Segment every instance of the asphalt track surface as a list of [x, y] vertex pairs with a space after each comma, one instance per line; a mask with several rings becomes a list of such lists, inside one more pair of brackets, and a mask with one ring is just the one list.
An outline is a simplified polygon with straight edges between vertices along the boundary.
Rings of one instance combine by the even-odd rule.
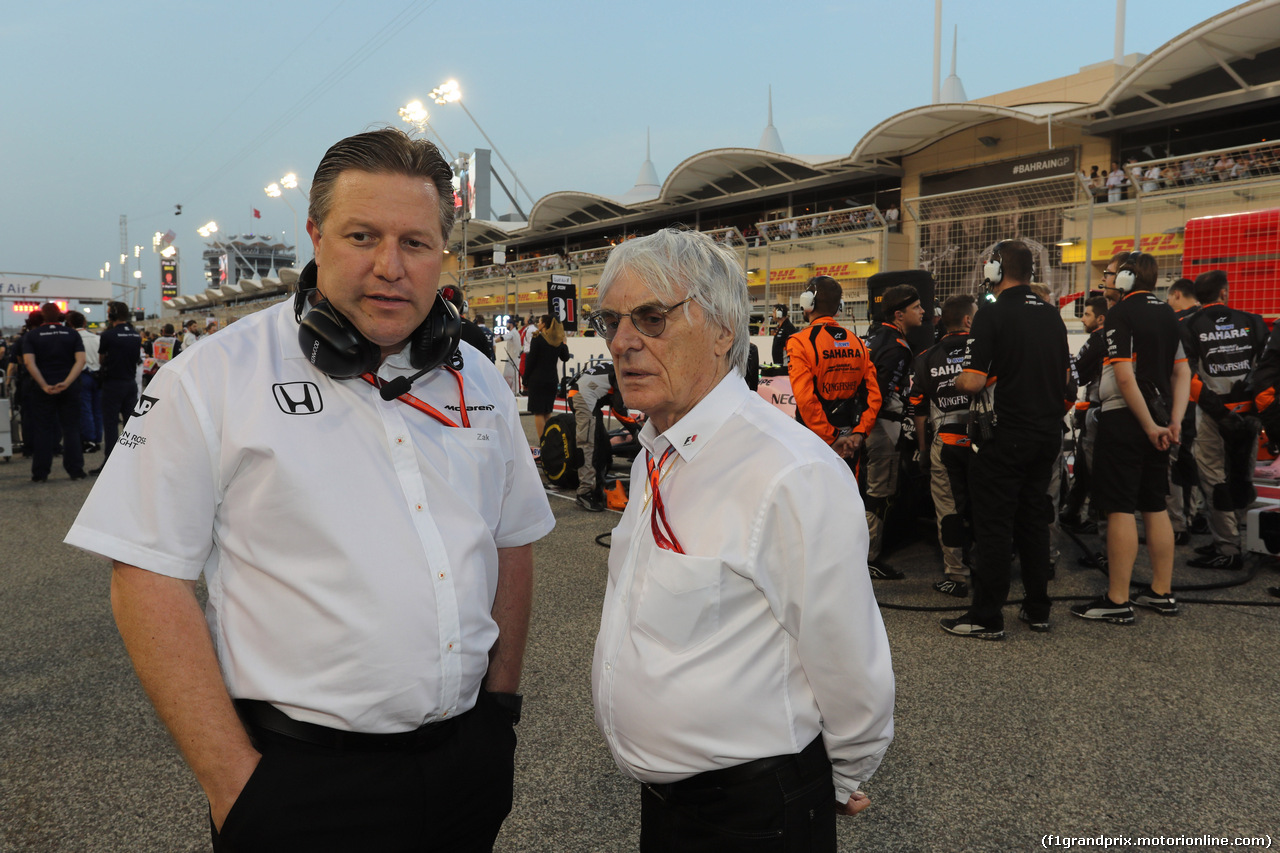
[[[1280, 584], [1277, 560], [1253, 557], [1241, 573], [1182, 569], [1191, 548], [1179, 548], [1175, 585], [1249, 580], [1236, 588], [1182, 594], [1183, 613], [1172, 619], [1141, 610], [1133, 627], [1086, 623], [1056, 604], [1050, 634], [1033, 634], [1007, 609], [1004, 642], [954, 638], [936, 624], [947, 613], [893, 609], [887, 606], [954, 607], [957, 602], [929, 589], [941, 565], [937, 550], [921, 538], [889, 556], [908, 579], [874, 584], [892, 648], [897, 682], [896, 737], [877, 775], [864, 786], [873, 804], [863, 815], [838, 821], [841, 851], [1015, 851], [1041, 849], [1046, 836], [1137, 844], [1139, 837], [1280, 836], [1280, 607], [1192, 603], [1192, 598], [1275, 605], [1265, 588]], [[57, 467], [48, 484], [32, 484], [26, 459], [0, 463], [0, 798], [0, 851], [208, 851], [204, 799], [136, 682], [110, 616], [106, 563], [60, 543], [93, 481], [70, 482]], [[558, 527], [536, 547], [537, 590], [524, 678], [525, 714], [520, 725], [515, 806], [498, 841], [500, 851], [628, 851], [637, 849], [639, 794], [614, 765], [593, 723], [588, 672], [606, 578], [607, 551], [594, 541], [616, 524], [616, 513], [583, 513], [568, 496], [551, 496]], [[1094, 597], [1104, 588], [1100, 573], [1075, 567], [1075, 544], [1060, 537], [1063, 552], [1051, 593], [1068, 598]], [[1215, 843], [1185, 843], [1145, 849], [1233, 849]]]

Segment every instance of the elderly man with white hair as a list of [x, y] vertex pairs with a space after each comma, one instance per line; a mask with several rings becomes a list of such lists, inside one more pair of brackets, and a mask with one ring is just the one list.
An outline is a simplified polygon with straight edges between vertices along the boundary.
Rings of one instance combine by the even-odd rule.
[[785, 840], [786, 850], [836, 850], [835, 814], [856, 814], [870, 803], [859, 787], [875, 772], [893, 736], [894, 681], [888, 644], [867, 571], [868, 532], [857, 486], [849, 468], [817, 436], [750, 392], [743, 380], [748, 344], [746, 280], [738, 258], [701, 233], [671, 229], [624, 243], [612, 252], [601, 279], [592, 326], [607, 341], [627, 406], [649, 415], [632, 473], [632, 499], [613, 534], [608, 583], [592, 671], [596, 720], [620, 768], [641, 783], [641, 851], [749, 850], [753, 839]]

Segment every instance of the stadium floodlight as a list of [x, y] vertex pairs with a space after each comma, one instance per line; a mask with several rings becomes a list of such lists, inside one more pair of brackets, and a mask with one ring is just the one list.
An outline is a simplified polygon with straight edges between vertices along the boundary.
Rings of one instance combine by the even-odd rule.
[[418, 127], [421, 131], [429, 119], [429, 113], [423, 104], [420, 100], [415, 100], [399, 109], [399, 116], [403, 121]]
[[283, 187], [290, 189], [296, 189], [298, 185], [297, 177], [295, 173], [290, 172], [281, 178], [280, 183]]
[[459, 85], [456, 80], [450, 80], [430, 91], [430, 96], [437, 104], [442, 105], [449, 103], [457, 102], [461, 100], [461, 94]]
[[296, 188], [296, 175], [291, 173], [282, 178], [280, 183], [273, 183], [263, 189], [269, 197], [280, 199], [285, 202], [293, 214], [294, 220], [294, 234], [295, 238], [294, 249], [296, 255], [298, 239], [298, 218], [297, 211], [283, 194], [281, 189], [281, 182], [287, 187], [290, 179]]
[[[432, 90], [430, 96], [437, 104], [456, 103], [460, 106], [488, 143], [490, 148], [510, 172], [518, 188], [524, 191], [531, 204], [535, 202], [531, 194], [520, 180], [515, 170], [505, 158], [463, 102], [459, 85], [456, 80], [449, 80]], [[517, 203], [516, 208], [520, 210]]]
[[207, 238], [218, 231], [218, 227], [216, 221], [211, 221], [197, 229], [198, 234], [203, 237]]
[[439, 143], [442, 150], [452, 159], [454, 155], [436, 129], [429, 122], [430, 115], [421, 100], [415, 100], [399, 109], [399, 115], [402, 120], [411, 125], [421, 134], [425, 134], [430, 131]]

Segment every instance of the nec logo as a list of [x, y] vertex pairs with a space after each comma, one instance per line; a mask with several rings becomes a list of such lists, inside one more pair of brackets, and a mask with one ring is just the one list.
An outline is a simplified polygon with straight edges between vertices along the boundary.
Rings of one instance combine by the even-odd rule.
[[324, 407], [317, 384], [309, 382], [274, 383], [273, 392], [278, 406], [284, 413], [292, 415], [303, 415], [319, 413]]

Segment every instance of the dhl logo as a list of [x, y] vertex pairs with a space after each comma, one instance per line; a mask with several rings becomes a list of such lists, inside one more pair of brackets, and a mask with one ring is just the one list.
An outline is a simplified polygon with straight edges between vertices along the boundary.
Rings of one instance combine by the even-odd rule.
[[768, 277], [771, 284], [786, 283], [803, 283], [813, 276], [825, 275], [840, 280], [866, 278], [878, 270], [876, 264], [856, 264], [849, 263], [817, 265], [811, 269], [806, 267], [772, 269]]
[[[1180, 233], [1167, 234], [1142, 235], [1139, 251], [1155, 255], [1164, 254], [1181, 254], [1183, 239]], [[1105, 249], [1105, 255], [1109, 257], [1121, 251], [1134, 251], [1135, 241], [1131, 236], [1127, 238], [1117, 238], [1110, 241], [1110, 248]], [[1102, 241], [1102, 245], [1106, 247], [1106, 241]]]

